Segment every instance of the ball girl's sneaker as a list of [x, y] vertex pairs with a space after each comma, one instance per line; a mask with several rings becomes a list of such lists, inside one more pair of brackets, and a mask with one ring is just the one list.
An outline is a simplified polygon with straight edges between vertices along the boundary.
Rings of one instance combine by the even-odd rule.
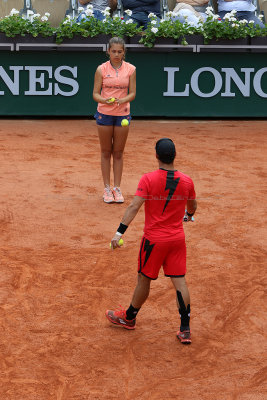
[[119, 187], [114, 187], [113, 190], [114, 201], [117, 203], [123, 203], [124, 201], [124, 200], [123, 196]]
[[103, 197], [103, 201], [106, 203], [112, 203], [114, 202], [114, 198], [112, 190], [111, 191], [110, 187], [105, 187]]

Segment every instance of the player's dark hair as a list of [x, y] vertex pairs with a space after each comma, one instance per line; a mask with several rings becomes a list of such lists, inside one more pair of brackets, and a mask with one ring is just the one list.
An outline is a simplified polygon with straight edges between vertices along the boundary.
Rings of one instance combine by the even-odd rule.
[[172, 164], [175, 158], [176, 154], [175, 146], [172, 140], [168, 138], [163, 138], [159, 140], [158, 140], [156, 144], [155, 151], [156, 149], [157, 158], [162, 162], [166, 164]]

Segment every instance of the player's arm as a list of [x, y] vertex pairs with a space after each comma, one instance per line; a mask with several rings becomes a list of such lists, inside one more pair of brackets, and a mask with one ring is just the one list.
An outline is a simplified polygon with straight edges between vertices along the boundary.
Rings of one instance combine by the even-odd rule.
[[136, 95], [136, 69], [132, 74], [129, 79], [129, 88], [128, 95], [125, 97], [120, 99], [116, 99], [116, 102], [119, 104], [121, 104], [133, 101], [135, 99]]
[[129, 225], [132, 221], [134, 219], [143, 203], [144, 203], [145, 199], [139, 196], [135, 196], [132, 201], [131, 203], [126, 210], [122, 219], [122, 224], [129, 226]]
[[194, 215], [197, 208], [197, 200], [195, 199], [189, 199], [191, 200], [187, 200], [187, 211], [188, 221], [190, 221], [193, 216]]
[[135, 196], [132, 201], [130, 205], [127, 208], [124, 214], [120, 225], [117, 232], [111, 241], [111, 247], [113, 248], [120, 247], [119, 245], [119, 241], [126, 230], [130, 224], [137, 214], [140, 208], [145, 201], [145, 199], [141, 197], [137, 196]]

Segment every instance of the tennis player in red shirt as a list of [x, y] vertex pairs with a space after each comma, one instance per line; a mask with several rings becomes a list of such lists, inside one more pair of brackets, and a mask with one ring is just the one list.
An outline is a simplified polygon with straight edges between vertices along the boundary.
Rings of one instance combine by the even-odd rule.
[[119, 247], [119, 241], [138, 212], [143, 203], [145, 203], [145, 218], [144, 235], [141, 241], [138, 268], [138, 280], [129, 309], [110, 310], [106, 310], [106, 316], [110, 322], [122, 326], [127, 329], [135, 329], [137, 314], [149, 295], [151, 280], [156, 280], [160, 269], [162, 265], [165, 276], [170, 277], [176, 291], [178, 308], [181, 320], [180, 330], [176, 333], [178, 338], [183, 344], [191, 344], [190, 321], [190, 297], [185, 278], [186, 270], [186, 251], [185, 236], [183, 228], [183, 222], [186, 208], [187, 220], [190, 221], [197, 208], [197, 204], [193, 181], [190, 177], [175, 169], [174, 162], [176, 154], [175, 145], [171, 139], [163, 138], [156, 143], [156, 154], [159, 164], [158, 170], [143, 175], [139, 183], [133, 200], [126, 210], [118, 229], [111, 242], [112, 249]]

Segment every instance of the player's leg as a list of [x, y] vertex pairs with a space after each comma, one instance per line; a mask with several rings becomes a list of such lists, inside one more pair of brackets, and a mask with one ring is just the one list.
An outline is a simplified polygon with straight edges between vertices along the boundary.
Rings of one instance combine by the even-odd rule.
[[[131, 305], [134, 309], [139, 310], [142, 306], [148, 297], [149, 295], [151, 279], [150, 279], [145, 276], [141, 274], [138, 274], [137, 283], [136, 287], [135, 287], [131, 303]], [[133, 314], [128, 313], [127, 315], [130, 319], [135, 318], [135, 317], [137, 313]]]
[[190, 314], [190, 297], [188, 288], [186, 282], [185, 277], [173, 277], [175, 278], [171, 278], [171, 280], [175, 288], [176, 292], [176, 298], [177, 304], [181, 319], [181, 331], [185, 330], [189, 330]]
[[[124, 127], [118, 126], [114, 126], [113, 146], [113, 150], [112, 154], [113, 156], [113, 162], [114, 184], [114, 195], [115, 201], [120, 202], [124, 201], [123, 197], [120, 192], [120, 188], [122, 174], [123, 168], [123, 154], [128, 135], [129, 130], [129, 126]], [[116, 190], [117, 187], [119, 190]]]
[[101, 158], [101, 168], [103, 180], [105, 188], [103, 197], [105, 202], [109, 203], [114, 201], [113, 195], [110, 188], [110, 179], [111, 159], [112, 151], [113, 131], [114, 127], [111, 125], [97, 125], [100, 144]]
[[115, 324], [120, 325], [128, 329], [135, 329], [136, 317], [141, 307], [145, 302], [149, 295], [151, 279], [150, 279], [143, 275], [139, 273], [136, 287], [134, 291], [131, 303], [127, 310], [121, 309], [113, 311], [114, 310], [106, 310], [106, 316], [109, 321]]
[[184, 276], [180, 277], [170, 277], [176, 291], [176, 299], [179, 312], [181, 320], [180, 328], [180, 332], [177, 333], [177, 337], [181, 340], [182, 343], [191, 343], [190, 326], [190, 296], [186, 281]]
[[138, 272], [138, 278], [136, 287], [133, 294], [131, 304], [127, 310], [106, 310], [106, 316], [109, 321], [115, 324], [120, 325], [128, 329], [135, 329], [136, 317], [141, 307], [149, 296], [151, 280], [156, 280], [164, 258], [164, 248], [161, 243], [153, 243], [144, 237], [143, 236], [141, 243], [139, 255]]
[[178, 308], [180, 314], [181, 320], [180, 330], [177, 334], [178, 339], [183, 343], [187, 344], [191, 342], [190, 328], [189, 324], [190, 320], [190, 297], [188, 289], [185, 278], [186, 270], [186, 246], [184, 236], [180, 240], [174, 241], [169, 243], [169, 251], [163, 265], [164, 272], [166, 276], [170, 277], [176, 291], [176, 297]]

